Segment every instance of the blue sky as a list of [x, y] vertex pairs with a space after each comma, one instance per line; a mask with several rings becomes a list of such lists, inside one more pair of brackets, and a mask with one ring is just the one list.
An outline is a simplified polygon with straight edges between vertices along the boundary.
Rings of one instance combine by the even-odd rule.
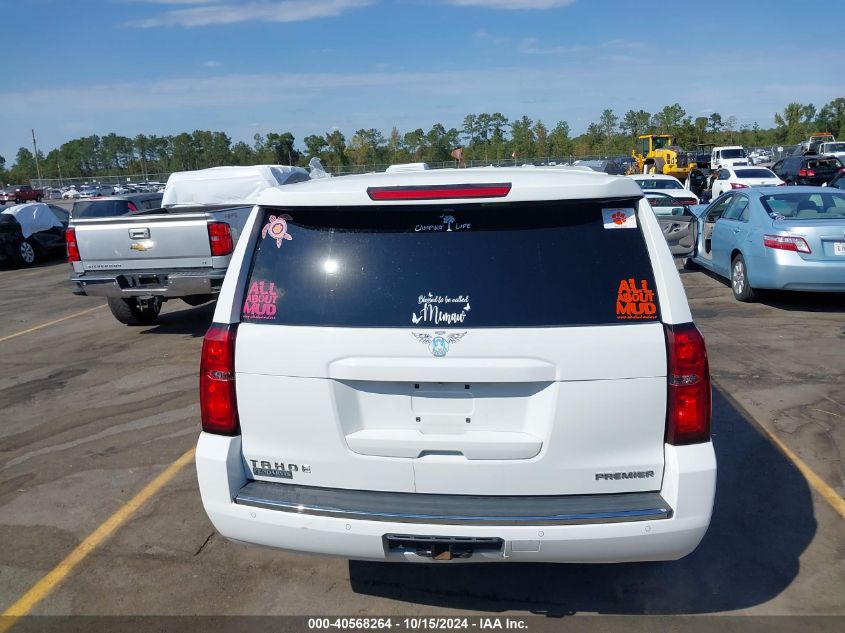
[[[0, 152], [10, 164], [19, 145], [31, 147], [30, 128], [35, 127], [41, 149], [48, 150], [71, 138], [92, 134], [166, 134], [197, 129], [225, 130], [234, 140], [250, 140], [255, 133], [291, 131], [301, 146], [304, 135], [339, 129], [349, 137], [357, 128], [428, 128], [435, 122], [458, 127], [466, 113], [499, 111], [513, 119], [525, 114], [550, 126], [563, 118], [578, 134], [608, 106], [620, 114], [630, 109], [654, 110], [677, 101], [694, 117], [715, 111], [744, 123], [772, 124], [772, 116], [792, 100], [820, 105], [845, 93], [838, 69], [845, 43], [837, 33], [845, 15], [845, 2], [825, 2], [825, 24], [837, 25], [826, 39], [812, 5], [779, 0], [744, 0], [707, 6], [705, 2], [650, 3], [610, 0], [154, 0], [17, 0], [0, 4], [0, 22], [27, 24], [26, 37], [6, 36], [3, 54], [5, 84], [0, 90]], [[806, 42], [824, 38], [824, 56], [807, 61]]]

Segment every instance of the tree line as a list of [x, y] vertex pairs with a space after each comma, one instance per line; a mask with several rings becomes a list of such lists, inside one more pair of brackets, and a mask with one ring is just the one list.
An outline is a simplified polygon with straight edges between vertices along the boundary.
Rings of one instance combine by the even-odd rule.
[[[498, 112], [465, 115], [460, 129], [436, 123], [427, 131], [421, 128], [402, 132], [394, 126], [386, 137], [379, 129], [358, 129], [348, 139], [339, 129], [306, 136], [299, 146], [291, 132], [256, 134], [252, 143], [234, 142], [225, 132], [203, 130], [163, 136], [139, 134], [133, 138], [112, 133], [103, 136], [93, 135], [71, 140], [45, 154], [39, 149], [38, 162], [43, 178], [73, 178], [165, 173], [224, 165], [278, 164], [306, 165], [315, 156], [333, 171], [356, 165], [382, 165], [405, 162], [436, 162], [453, 160], [452, 151], [461, 147], [462, 160], [495, 161], [503, 159], [582, 156], [607, 156], [629, 154], [640, 134], [667, 133], [675, 135], [677, 144], [688, 150], [705, 143], [757, 146], [797, 144], [815, 131], [828, 131], [845, 138], [845, 98], [836, 98], [818, 109], [812, 104], [791, 103], [774, 116], [775, 127], [765, 129], [756, 124], [739, 126], [735, 116], [722, 117], [718, 112], [694, 118], [677, 102], [652, 113], [642, 110], [630, 110], [621, 115], [608, 108], [578, 136], [573, 136], [568, 123], [563, 119], [550, 126], [524, 115], [512, 120]], [[38, 177], [35, 156], [27, 147], [20, 147], [9, 169], [0, 155], [0, 183], [23, 183]]]

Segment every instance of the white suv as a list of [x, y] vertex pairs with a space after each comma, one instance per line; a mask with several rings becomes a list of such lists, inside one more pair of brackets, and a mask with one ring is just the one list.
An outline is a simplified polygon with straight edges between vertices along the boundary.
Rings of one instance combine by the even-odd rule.
[[683, 288], [659, 222], [635, 181], [588, 171], [557, 169], [459, 169], [364, 175], [309, 181], [266, 190], [253, 210], [233, 256], [202, 351], [201, 380], [202, 431], [197, 448], [198, 481], [204, 507], [219, 533], [235, 541], [357, 559], [415, 561], [619, 562], [678, 559], [694, 550], [709, 527], [717, 469], [710, 437], [711, 391], [705, 343], [693, 323]]

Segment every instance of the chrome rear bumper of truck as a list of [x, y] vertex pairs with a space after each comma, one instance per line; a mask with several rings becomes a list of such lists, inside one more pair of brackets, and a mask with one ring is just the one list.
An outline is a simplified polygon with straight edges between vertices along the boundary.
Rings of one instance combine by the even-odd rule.
[[70, 279], [74, 286], [74, 294], [115, 298], [125, 298], [143, 296], [160, 296], [166, 298], [175, 298], [196, 295], [218, 294], [226, 273], [225, 269], [219, 270], [197, 269], [199, 270], [169, 271], [143, 270], [139, 271], [111, 271], [79, 273], [73, 274]]

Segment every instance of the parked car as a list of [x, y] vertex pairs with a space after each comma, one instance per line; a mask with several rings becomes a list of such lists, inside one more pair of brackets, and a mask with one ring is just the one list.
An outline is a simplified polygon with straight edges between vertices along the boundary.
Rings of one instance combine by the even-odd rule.
[[767, 168], [759, 167], [727, 167], [719, 170], [715, 175], [711, 188], [711, 197], [714, 199], [727, 191], [759, 186], [779, 186], [785, 184], [777, 175]]
[[62, 197], [64, 199], [77, 199], [81, 197], [80, 191], [74, 187], [72, 187], [63, 192]]
[[670, 194], [686, 205], [696, 205], [700, 202], [699, 197], [690, 190], [684, 188], [684, 186], [677, 178], [668, 175], [654, 174], [647, 175], [641, 174], [629, 175], [640, 187], [644, 192], [655, 191], [662, 191]]
[[841, 172], [835, 176], [826, 186], [839, 189], [841, 190], [845, 190], [845, 172]]
[[621, 175], [625, 173], [625, 167], [624, 167], [614, 160], [609, 160], [601, 159], [599, 160], [578, 160], [573, 163], [575, 165], [585, 166], [595, 171], [613, 175]]
[[788, 185], [821, 185], [831, 180], [844, 167], [837, 158], [814, 155], [805, 155], [803, 156], [789, 156], [776, 162], [772, 167], [773, 172]]
[[677, 559], [696, 549], [710, 522], [717, 468], [709, 435], [710, 387], [704, 341], [693, 323], [681, 281], [652, 209], [632, 180], [581, 169], [470, 168], [366, 175], [317, 180], [264, 190], [249, 217], [225, 279], [212, 324], [204, 339], [200, 373], [202, 425], [195, 459], [202, 502], [217, 531], [229, 539], [290, 550], [387, 561], [609, 562]]
[[148, 211], [161, 208], [162, 204], [163, 194], [151, 193], [117, 196], [112, 196], [84, 199], [74, 203], [71, 213], [72, 219], [114, 217], [121, 216], [137, 212]]
[[40, 259], [52, 255], [63, 255], [65, 251], [65, 232], [69, 216], [67, 211], [55, 205], [40, 203], [29, 203], [11, 207], [0, 212], [0, 261], [21, 266], [31, 266]]
[[29, 185], [11, 185], [0, 190], [0, 205], [4, 205], [10, 202], [19, 205], [25, 202], [40, 202], [43, 197], [43, 191], [40, 189], [35, 189]]
[[845, 292], [845, 193], [835, 189], [815, 187], [758, 187], [725, 193], [708, 206], [701, 206], [691, 209], [697, 218], [696, 251], [686, 263], [704, 267], [730, 280], [734, 297], [741, 301], [755, 301], [758, 289]]

